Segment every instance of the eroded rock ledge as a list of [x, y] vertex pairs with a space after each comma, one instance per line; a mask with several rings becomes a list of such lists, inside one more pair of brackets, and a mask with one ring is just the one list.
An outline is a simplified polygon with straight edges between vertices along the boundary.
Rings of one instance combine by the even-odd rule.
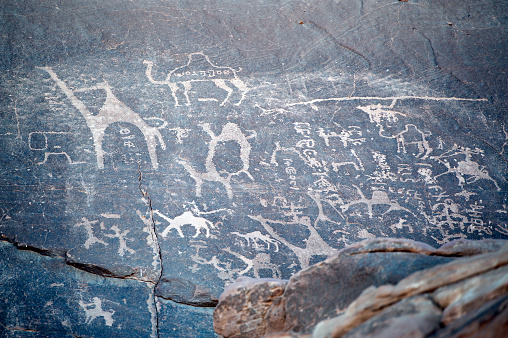
[[498, 240], [457, 240], [446, 244], [437, 249], [423, 243], [402, 239], [384, 238], [363, 241], [347, 247], [326, 260], [297, 273], [289, 280], [259, 279], [243, 278], [226, 288], [214, 313], [214, 329], [217, 334], [226, 337], [457, 337], [468, 337], [480, 333], [485, 336], [500, 337], [508, 331], [508, 241]]

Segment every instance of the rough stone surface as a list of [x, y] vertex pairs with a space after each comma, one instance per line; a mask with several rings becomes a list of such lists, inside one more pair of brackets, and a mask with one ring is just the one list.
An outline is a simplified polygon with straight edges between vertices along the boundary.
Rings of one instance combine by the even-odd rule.
[[438, 248], [434, 253], [439, 255], [462, 256], [471, 256], [484, 253], [493, 252], [499, 250], [502, 246], [506, 244], [506, 240], [500, 240], [486, 239], [477, 241], [473, 241], [461, 239], [457, 239], [447, 243]]
[[447, 325], [464, 315], [480, 307], [491, 300], [499, 297], [508, 294], [508, 265], [489, 272], [466, 280], [456, 284], [447, 286], [436, 290], [433, 295], [433, 299], [443, 308], [446, 308], [443, 314], [442, 322]]
[[288, 282], [269, 279], [251, 279], [243, 278], [237, 283], [231, 284], [223, 294], [213, 316], [214, 330], [223, 337], [259, 337], [272, 332], [284, 331], [284, 318], [283, 303], [281, 303], [281, 297]]
[[430, 297], [420, 296], [406, 299], [392, 306], [385, 309], [378, 315], [370, 319], [345, 335], [346, 338], [365, 338], [369, 337], [381, 338], [424, 337], [439, 328], [441, 316], [441, 309], [436, 306]]
[[7, 242], [0, 242], [0, 270], [2, 274], [0, 293], [0, 337], [77, 337], [118, 337], [149, 336], [155, 323], [155, 309], [152, 289], [144, 283], [134, 280], [107, 278], [88, 273], [65, 264], [62, 259], [47, 257], [31, 251], [20, 251]]
[[[192, 308], [212, 305], [226, 286], [242, 276], [285, 279], [360, 240], [392, 236], [415, 240], [437, 247], [455, 239], [508, 239], [508, 129], [506, 73], [506, 4], [502, 1], [451, 0], [447, 1], [318, 0], [270, 1], [78, 0], [0, 0], [0, 239], [36, 253], [61, 259], [69, 266], [106, 278], [143, 281], [153, 292], [154, 303], [172, 301]], [[16, 303], [6, 303], [1, 311], [18, 311]], [[139, 318], [150, 317], [148, 305], [139, 312]], [[18, 325], [28, 327], [29, 317]], [[156, 326], [147, 335], [158, 335]]]
[[457, 259], [449, 263], [444, 264], [425, 270], [417, 272], [399, 282], [395, 285], [385, 285], [378, 287], [369, 287], [353, 302], [352, 302], [343, 315], [329, 320], [326, 326], [317, 325], [315, 331], [316, 337], [324, 336], [339, 337], [343, 335], [367, 320], [375, 316], [386, 307], [391, 305], [407, 297], [435, 290], [439, 287], [459, 281], [491, 270], [504, 265], [508, 265], [508, 244], [505, 244], [499, 251], [471, 257]]
[[[292, 337], [305, 336], [312, 332], [312, 338], [353, 337], [419, 337], [448, 336], [457, 332], [480, 332], [479, 328], [483, 327], [495, 337], [505, 325], [504, 299], [508, 293], [506, 280], [508, 275], [508, 241], [496, 244], [497, 252], [490, 242], [460, 243], [462, 247], [469, 248], [474, 247], [479, 254], [460, 255], [445, 253], [445, 257], [436, 256], [437, 250], [420, 243], [410, 243], [396, 239], [377, 239], [362, 242], [343, 249], [338, 254], [297, 273], [287, 282], [242, 279], [226, 288], [214, 313], [214, 328], [216, 333], [225, 337], [242, 337], [259, 336], [269, 332], [268, 337]], [[385, 265], [394, 266], [394, 268], [371, 268]], [[416, 248], [427, 254], [416, 253]], [[424, 256], [433, 259], [426, 262]], [[419, 260], [426, 264], [414, 264]], [[389, 263], [383, 264], [382, 258]], [[269, 285], [278, 285], [278, 289]]]
[[[358, 245], [353, 245], [342, 250], [339, 254], [298, 273], [293, 276], [287, 286], [284, 296], [286, 316], [285, 323], [286, 330], [292, 330], [296, 332], [307, 332], [319, 322], [324, 319], [332, 317], [343, 311], [367, 288], [371, 286], [380, 286], [386, 284], [394, 284], [416, 271], [422, 270], [443, 263], [450, 262], [453, 258], [428, 255], [436, 249], [426, 247], [423, 243], [408, 243], [404, 241], [386, 239], [366, 240]], [[316, 308], [311, 311], [303, 311], [310, 304], [317, 304]], [[423, 253], [418, 253], [419, 249]]]
[[448, 337], [452, 338], [479, 337], [490, 337], [488, 338], [504, 337], [508, 329], [508, 295], [505, 295], [486, 304], [479, 309], [468, 314], [460, 319], [453, 322], [449, 325], [437, 331], [428, 337], [437, 338], [441, 338]]

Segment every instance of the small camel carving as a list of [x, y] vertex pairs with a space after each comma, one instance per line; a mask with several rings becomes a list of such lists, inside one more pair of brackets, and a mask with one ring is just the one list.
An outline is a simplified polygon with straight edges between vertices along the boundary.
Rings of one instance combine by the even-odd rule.
[[271, 236], [264, 235], [259, 231], [255, 231], [246, 234], [242, 234], [237, 232], [232, 232], [232, 234], [234, 234], [245, 239], [247, 241], [247, 245], [249, 246], [251, 242], [256, 250], [260, 248], [259, 247], [258, 240], [260, 240], [266, 244], [267, 245], [267, 249], [269, 249], [271, 244], [275, 246], [275, 252], [279, 252], [278, 242], [270, 237]]
[[180, 106], [179, 100], [176, 93], [182, 92], [185, 98], [185, 105], [191, 105], [189, 94], [193, 83], [206, 81], [211, 82], [220, 89], [226, 91], [227, 95], [220, 105], [223, 107], [235, 90], [240, 90], [241, 99], [235, 105], [240, 105], [249, 89], [245, 83], [238, 78], [237, 74], [241, 69], [236, 70], [230, 67], [223, 67], [214, 65], [204, 53], [199, 52], [189, 54], [187, 65], [176, 68], [168, 73], [164, 80], [155, 80], [152, 75], [153, 65], [153, 61], [144, 60], [143, 63], [147, 66], [146, 71], [146, 75], [149, 81], [154, 84], [168, 85], [171, 91], [176, 106]]
[[[130, 108], [118, 99], [112, 92], [112, 88], [106, 81], [93, 87], [80, 89], [73, 91], [64, 83], [50, 67], [38, 67], [47, 72], [85, 119], [87, 125], [92, 133], [97, 160], [97, 164], [100, 169], [104, 169], [104, 152], [102, 148], [102, 144], [106, 129], [112, 124], [118, 122], [126, 122], [135, 125], [143, 134], [147, 145], [153, 168], [158, 170], [158, 164], [156, 150], [156, 137], [159, 141], [162, 149], [167, 149], [164, 141], [158, 129], [150, 126], [136, 113]], [[106, 91], [106, 99], [98, 114], [94, 115], [90, 112], [83, 102], [76, 97], [74, 93], [77, 92], [91, 90], [100, 90]]]
[[171, 224], [166, 227], [162, 233], [162, 237], [166, 237], [172, 229], [176, 229], [180, 237], [184, 237], [181, 227], [185, 225], [190, 225], [195, 228], [196, 231], [192, 238], [195, 238], [200, 234], [202, 229], [205, 230], [206, 235], [207, 239], [210, 235], [210, 229], [215, 227], [213, 223], [204, 218], [195, 216], [191, 211], [186, 211], [182, 214], [173, 218], [169, 218], [157, 210], [154, 210], [153, 213], [159, 216]]
[[343, 212], [347, 211], [352, 205], [359, 204], [365, 204], [368, 209], [369, 218], [373, 218], [373, 205], [388, 205], [389, 209], [383, 213], [383, 215], [396, 210], [401, 210], [409, 213], [415, 216], [413, 212], [403, 207], [396, 201], [391, 201], [385, 191], [376, 190], [372, 192], [372, 196], [371, 199], [366, 198], [363, 193], [357, 185], [353, 185], [357, 190], [361, 198], [340, 206]]

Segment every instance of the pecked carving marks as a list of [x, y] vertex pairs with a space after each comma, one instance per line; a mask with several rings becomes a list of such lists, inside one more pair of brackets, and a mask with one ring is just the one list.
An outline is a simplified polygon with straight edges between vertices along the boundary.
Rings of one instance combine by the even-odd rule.
[[[207, 157], [205, 161], [205, 166], [206, 172], [202, 173], [197, 171], [189, 164], [185, 161], [181, 160], [178, 161], [189, 173], [196, 183], [196, 195], [201, 197], [201, 190], [203, 181], [212, 181], [219, 182], [224, 185], [229, 199], [233, 198], [233, 192], [231, 186], [231, 178], [240, 174], [243, 173], [254, 181], [254, 179], [249, 171], [249, 159], [251, 150], [251, 146], [248, 139], [254, 136], [248, 137], [244, 135], [238, 125], [231, 123], [227, 123], [223, 128], [221, 132], [218, 136], [211, 130], [209, 124], [202, 124], [201, 127], [210, 135], [211, 139]], [[240, 147], [240, 157], [242, 164], [242, 168], [236, 172], [229, 173], [227, 172], [218, 172], [216, 166], [213, 161], [216, 151], [216, 149], [220, 142], [226, 142], [231, 141], [237, 142]]]
[[[39, 69], [45, 70], [51, 77], [85, 119], [87, 125], [92, 133], [97, 160], [97, 164], [100, 169], [104, 169], [104, 153], [102, 146], [105, 130], [112, 124], [118, 122], [125, 122], [130, 123], [138, 127], [144, 136], [152, 164], [153, 168], [158, 170], [158, 163], [156, 151], [156, 139], [158, 139], [162, 149], [166, 149], [165, 143], [158, 129], [150, 126], [135, 112], [116, 97], [113, 93], [112, 88], [106, 81], [93, 87], [79, 89], [74, 91], [69, 88], [57, 75], [50, 67], [39, 67]], [[88, 109], [82, 101], [75, 96], [75, 92], [87, 91], [90, 90], [104, 90], [106, 94], [106, 100], [97, 115], [93, 115]]]
[[[186, 65], [176, 68], [169, 72], [164, 80], [155, 80], [152, 75], [153, 71], [153, 62], [146, 60], [142, 62], [147, 66], [146, 75], [149, 81], [154, 84], [168, 85], [171, 91], [176, 106], [181, 106], [178, 95], [183, 95], [184, 99], [185, 105], [190, 106], [191, 102], [189, 95], [193, 83], [204, 82], [211, 82], [218, 88], [228, 93], [219, 105], [223, 106], [228, 102], [231, 96], [235, 91], [239, 91], [241, 97], [235, 105], [240, 105], [244, 99], [246, 94], [249, 90], [248, 86], [236, 75], [240, 70], [235, 70], [234, 68], [214, 65], [210, 60], [208, 56], [201, 52], [189, 54], [188, 61]], [[219, 101], [214, 98], [201, 98], [200, 101]]]

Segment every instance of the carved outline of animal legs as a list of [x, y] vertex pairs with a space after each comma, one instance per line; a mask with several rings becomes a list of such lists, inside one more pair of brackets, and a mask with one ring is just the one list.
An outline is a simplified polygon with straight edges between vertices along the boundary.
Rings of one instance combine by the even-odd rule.
[[175, 102], [175, 106], [180, 106], [179, 101], [177, 95], [178, 88], [178, 84], [174, 83], [168, 83], [168, 85], [170, 88], [172, 96]]
[[191, 104], [191, 102], [188, 94], [192, 87], [191, 81], [185, 81], [180, 83], [183, 85], [184, 89], [183, 93], [185, 97], [187, 102], [186, 101], [185, 105], [190, 106]]
[[242, 80], [235, 78], [231, 79], [229, 79], [229, 82], [236, 86], [241, 92], [241, 99], [234, 105], [238, 106], [241, 104], [245, 97], [245, 95], [249, 90], [249, 89]]
[[225, 105], [225, 104], [229, 99], [234, 90], [230, 87], [226, 85], [226, 83], [224, 79], [214, 79], [213, 82], [217, 87], [226, 91], [227, 93], [227, 95], [220, 105], [221, 106]]

